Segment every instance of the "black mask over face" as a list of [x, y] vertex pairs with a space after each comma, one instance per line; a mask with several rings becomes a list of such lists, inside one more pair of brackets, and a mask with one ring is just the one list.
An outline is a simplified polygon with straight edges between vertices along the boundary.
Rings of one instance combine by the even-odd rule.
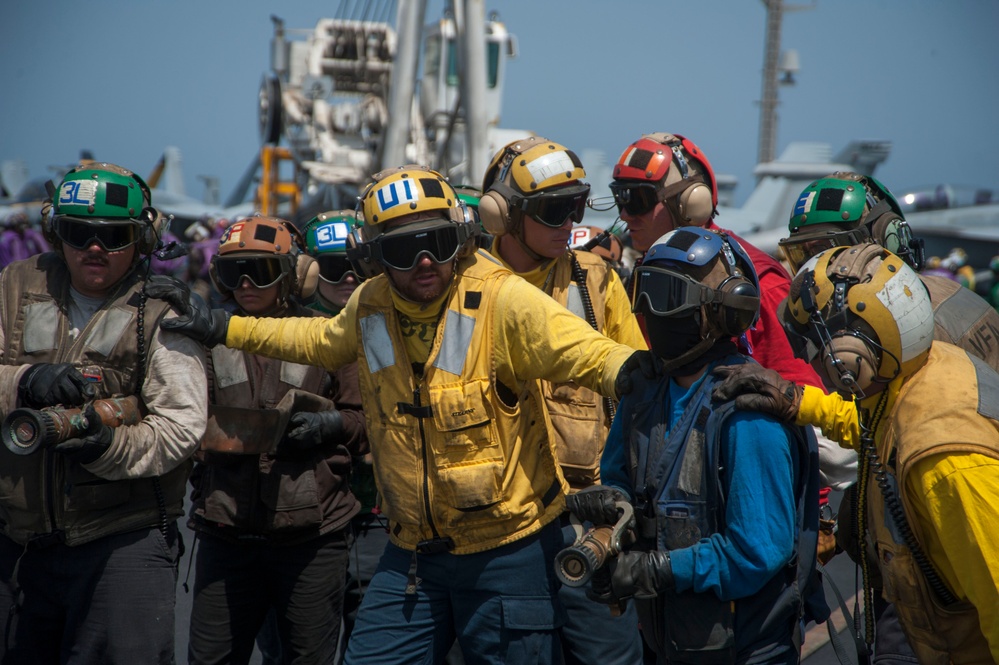
[[[701, 315], [699, 310], [693, 316], [672, 317], [663, 317], [646, 314], [645, 319], [651, 350], [658, 357], [668, 362], [691, 350], [703, 339], [700, 332], [700, 323]], [[736, 353], [738, 348], [731, 339], [718, 339], [701, 353], [667, 372], [671, 376], [687, 376], [695, 374], [708, 364], [720, 358]]]

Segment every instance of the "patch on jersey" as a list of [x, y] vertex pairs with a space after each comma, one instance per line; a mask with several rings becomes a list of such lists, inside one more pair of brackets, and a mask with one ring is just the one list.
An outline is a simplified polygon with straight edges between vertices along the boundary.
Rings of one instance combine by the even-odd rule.
[[413, 203], [419, 201], [419, 194], [411, 179], [406, 178], [401, 180], [393, 182], [379, 189], [376, 195], [380, 212], [384, 212], [389, 209], [402, 204]]

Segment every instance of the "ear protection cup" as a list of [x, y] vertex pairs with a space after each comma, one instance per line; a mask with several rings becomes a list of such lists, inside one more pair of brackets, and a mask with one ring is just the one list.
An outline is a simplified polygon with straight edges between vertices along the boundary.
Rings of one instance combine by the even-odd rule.
[[487, 191], [480, 199], [478, 210], [482, 226], [485, 231], [493, 235], [503, 235], [512, 231], [513, 224], [510, 215], [509, 204], [506, 199], [496, 191]]
[[309, 298], [314, 294], [318, 286], [319, 274], [319, 267], [318, 263], [312, 256], [302, 253], [297, 257], [295, 268], [296, 290], [296, 296], [302, 298]]
[[346, 251], [347, 257], [356, 272], [366, 279], [372, 278], [384, 272], [384, 267], [379, 263], [371, 259], [370, 249], [358, 236], [358, 229], [354, 229], [348, 236], [346, 240]]
[[[714, 326], [726, 336], [737, 337], [750, 328], [757, 317], [759, 293], [754, 284], [738, 272], [723, 281], [716, 290], [723, 295], [722, 303], [714, 305], [712, 315]], [[733, 297], [756, 299], [756, 306], [751, 306], [747, 303], [745, 307], [739, 305], [744, 301], [734, 299]]]
[[714, 209], [713, 196], [709, 187], [702, 183], [696, 183], [680, 193], [677, 198], [677, 208], [682, 225], [703, 226], [709, 220]]
[[232, 292], [221, 284], [217, 276], [216, 265], [217, 254], [212, 256], [208, 271], [210, 280], [216, 291], [225, 297], [229, 297]]
[[892, 211], [879, 216], [867, 225], [870, 231], [872, 239], [879, 245], [902, 258], [911, 267], [918, 272], [924, 267], [925, 258], [922, 240], [913, 237], [911, 228], [905, 220]]
[[141, 212], [138, 218], [142, 226], [141, 227], [139, 239], [136, 245], [138, 252], [143, 255], [151, 254], [156, 248], [160, 238], [170, 218], [165, 217], [154, 208], [150, 207], [146, 207]]
[[821, 348], [820, 357], [826, 375], [833, 388], [846, 393], [867, 392], [878, 373], [878, 361], [875, 353], [863, 340], [856, 336], [845, 334], [836, 334]]

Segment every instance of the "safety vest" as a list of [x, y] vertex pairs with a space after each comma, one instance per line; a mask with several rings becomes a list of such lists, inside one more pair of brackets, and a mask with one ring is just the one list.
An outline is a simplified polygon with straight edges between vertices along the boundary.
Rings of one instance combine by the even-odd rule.
[[[887, 472], [885, 480], [904, 515], [915, 515], [910, 498], [898, 489], [906, 487], [906, 476], [918, 461], [940, 453], [977, 453], [999, 459], [995, 430], [999, 427], [999, 376], [987, 369], [984, 361], [951, 345], [934, 343], [927, 363], [903, 384], [878, 444], [878, 454]], [[876, 544], [877, 559], [883, 577], [885, 598], [894, 605], [905, 633], [920, 663], [933, 664], [989, 663], [993, 660], [975, 608], [967, 600], [944, 606], [915, 561], [910, 545], [902, 535], [887, 499], [872, 474], [868, 487], [868, 525]], [[907, 520], [920, 547], [927, 541], [916, 520]], [[962, 440], [975, 443], [952, 443], [954, 427], [960, 432]], [[941, 395], [946, 395], [945, 406], [941, 408]]]
[[[737, 654], [764, 653], [779, 642], [786, 642], [790, 630], [797, 627], [808, 602], [814, 617], [823, 619], [829, 615], [815, 570], [818, 517], [818, 451], [812, 428], [785, 427], [798, 450], [800, 469], [795, 490], [797, 505], [796, 553], [782, 570], [768, 580], [756, 594], [733, 601], [722, 601], [713, 593], [667, 591], [650, 600], [635, 601], [642, 626], [650, 627], [656, 652], [667, 659], [690, 663], [732, 663]], [[711, 404], [711, 393], [716, 380], [709, 372], [671, 430], [666, 412], [668, 381], [660, 380], [647, 385], [639, 398], [622, 403], [622, 417], [627, 433], [627, 458], [636, 494], [635, 503], [641, 541], [647, 549], [672, 550], [686, 548], [725, 530], [725, 506], [720, 459], [725, 421], [735, 412], [734, 403]], [[752, 361], [737, 355], [720, 360], [720, 364], [739, 364]]]
[[999, 313], [986, 301], [971, 290], [952, 280], [936, 275], [919, 275], [929, 293], [934, 313], [934, 339], [955, 345], [982, 359], [995, 370], [999, 372]]
[[[347, 450], [331, 441], [314, 451], [292, 455], [256, 454], [236, 454], [206, 450], [198, 455], [203, 459], [192, 473], [193, 528], [225, 537], [262, 536], [283, 541], [312, 538], [344, 526], [359, 509], [358, 503], [348, 490], [350, 456]], [[222, 432], [243, 432], [249, 448], [259, 450], [281, 440], [284, 431], [247, 431], [239, 422], [252, 422], [254, 414], [262, 409], [275, 409], [289, 391], [300, 390], [321, 397], [330, 397], [332, 380], [326, 369], [268, 358], [218, 345], [211, 350], [210, 384], [212, 388], [212, 403], [208, 412]], [[293, 304], [287, 316], [319, 316], [317, 311]]]
[[419, 379], [410, 364], [387, 279], [369, 280], [360, 291], [356, 318], [359, 343], [358, 367], [367, 425], [382, 511], [392, 523], [390, 537], [395, 544], [409, 550], [431, 551], [443, 547], [457, 554], [479, 552], [510, 543], [538, 531], [564, 511], [564, 486], [556, 467], [550, 422], [542, 405], [540, 381], [526, 381], [521, 388], [498, 385], [493, 360], [495, 318], [492, 303], [502, 285], [512, 274], [482, 254], [460, 260], [456, 269], [458, 275], [440, 319], [427, 362]]
[[[128, 275], [75, 338], [70, 336], [70, 323], [65, 313], [69, 298], [70, 276], [63, 260], [53, 252], [10, 265], [0, 274], [5, 338], [3, 361], [5, 365], [70, 362], [90, 376], [100, 377], [95, 383], [98, 398], [141, 396], [138, 380], [139, 351], [137, 333], [141, 283], [135, 271]], [[0, 514], [5, 535], [22, 544], [34, 538], [58, 533], [67, 545], [78, 545], [112, 534], [160, 524], [183, 514], [183, 496], [190, 463], [184, 463], [160, 477], [109, 481], [94, 475], [64, 455], [46, 450], [19, 456], [0, 446]], [[147, 352], [169, 305], [163, 301], [149, 298], [144, 306], [142, 341]]]
[[[582, 489], [599, 481], [600, 458], [609, 432], [611, 415], [608, 411], [605, 399], [595, 392], [574, 382], [556, 383], [542, 381], [543, 395], [555, 435], [557, 458], [566, 479], [573, 489]], [[551, 297], [602, 333], [604, 328], [605, 301], [609, 267], [602, 258], [588, 252], [570, 252], [562, 255], [555, 261]], [[573, 255], [578, 262], [585, 276], [585, 290], [575, 281], [572, 269]]]

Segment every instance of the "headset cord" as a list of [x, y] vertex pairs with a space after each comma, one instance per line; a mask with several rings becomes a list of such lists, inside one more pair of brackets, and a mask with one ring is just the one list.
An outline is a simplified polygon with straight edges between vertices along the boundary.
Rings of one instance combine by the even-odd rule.
[[[871, 419], [871, 427], [865, 427], [861, 420], [861, 453], [858, 471], [857, 513], [858, 535], [866, 544], [867, 520], [867, 489], [872, 475], [881, 492], [885, 505], [905, 544], [930, 587], [944, 605], [951, 605], [959, 601], [945, 585], [913, 533], [900, 499], [888, 479], [889, 472], [879, 457], [874, 439], [874, 434], [883, 415], [887, 400], [888, 390], [882, 393]], [[872, 644], [874, 631], [873, 600], [873, 589], [871, 584], [868, 557], [862, 554], [861, 561], [864, 590], [865, 633], [868, 644]], [[858, 416], [862, 412], [858, 407]]]
[[[598, 332], [603, 332], [599, 330], [591, 300], [586, 283], [586, 274], [579, 264], [574, 251], [570, 251], [572, 278], [576, 283], [587, 322]], [[613, 421], [615, 414], [615, 406], [613, 400], [609, 397], [603, 397], [603, 403], [605, 411], [610, 421]]]

